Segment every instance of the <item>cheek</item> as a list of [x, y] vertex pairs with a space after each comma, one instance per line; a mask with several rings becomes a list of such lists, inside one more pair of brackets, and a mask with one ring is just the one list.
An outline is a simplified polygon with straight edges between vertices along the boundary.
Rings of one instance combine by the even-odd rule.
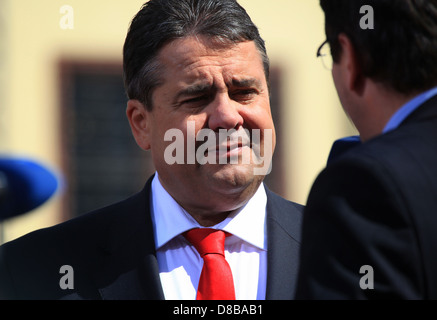
[[332, 76], [333, 82], [337, 92], [339, 99], [343, 102], [345, 95], [345, 89], [344, 78], [341, 72], [341, 69], [334, 64], [334, 66], [332, 70]]
[[245, 123], [245, 128], [251, 131], [256, 129], [260, 129], [260, 138], [265, 147], [271, 147], [273, 152], [275, 148], [276, 142], [276, 134], [274, 124], [272, 117], [271, 112], [269, 107], [261, 107], [259, 108], [247, 108], [242, 111], [241, 114], [244, 119]]
[[169, 117], [165, 117], [162, 112], [155, 112], [151, 119], [150, 128], [150, 134], [151, 138], [150, 141], [152, 154], [154, 158], [162, 158], [165, 148], [172, 142], [164, 140], [167, 131], [171, 133], [170, 129], [174, 129], [175, 127], [173, 123]]
[[259, 104], [255, 106], [249, 106], [242, 108], [240, 113], [243, 118], [247, 128], [249, 129], [262, 129], [260, 130], [269, 129], [274, 129], [274, 125], [269, 104], [265, 103], [266, 104]]
[[196, 133], [201, 129], [206, 127], [207, 123], [208, 117], [206, 113], [200, 113], [202, 114], [191, 115], [187, 116], [183, 115], [180, 118], [180, 123], [181, 129], [185, 131], [189, 128], [192, 130], [193, 126]]
[[350, 98], [348, 94], [348, 92], [342, 82], [340, 77], [333, 72], [333, 80], [339, 100], [344, 111], [348, 117], [351, 117], [351, 113], [353, 113], [353, 109], [350, 107], [354, 104], [350, 102]]
[[196, 139], [197, 133], [203, 128], [205, 128], [206, 116], [204, 115], [195, 115], [187, 116], [181, 112], [180, 114], [174, 113], [166, 113], [154, 117], [153, 122], [151, 136], [151, 149], [154, 159], [164, 159], [165, 149], [171, 145], [173, 149], [177, 144], [178, 148], [183, 148], [185, 153], [187, 149], [187, 143], [191, 146]]

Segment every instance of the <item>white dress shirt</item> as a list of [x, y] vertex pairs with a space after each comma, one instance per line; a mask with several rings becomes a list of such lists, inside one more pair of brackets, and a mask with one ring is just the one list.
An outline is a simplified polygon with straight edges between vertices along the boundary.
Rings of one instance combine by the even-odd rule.
[[[155, 241], [161, 282], [166, 300], [195, 300], [196, 296], [198, 283], [203, 264], [203, 260], [192, 245], [185, 239], [182, 233], [192, 228], [201, 227], [170, 195], [161, 184], [156, 173], [152, 183], [151, 208], [154, 227]], [[236, 298], [238, 300], [265, 300], [266, 290], [267, 253], [266, 228], [266, 209], [267, 197], [262, 183], [256, 193], [242, 209], [211, 228], [223, 230], [233, 234], [225, 239], [225, 257], [229, 264], [233, 275]]]

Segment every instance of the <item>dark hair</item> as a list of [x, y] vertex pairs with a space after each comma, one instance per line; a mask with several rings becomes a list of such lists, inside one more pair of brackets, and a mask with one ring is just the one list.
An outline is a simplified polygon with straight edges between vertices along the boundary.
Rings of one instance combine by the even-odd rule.
[[[320, 4], [325, 14], [325, 29], [334, 62], [338, 62], [341, 54], [341, 47], [338, 41], [338, 35], [343, 32], [348, 36], [355, 48], [358, 55], [358, 59], [364, 75], [384, 84], [401, 93], [408, 94], [429, 89], [437, 84], [437, 0], [320, 0]], [[365, 15], [360, 12], [360, 8], [365, 5], [369, 5], [373, 8], [374, 18], [374, 29], [361, 29], [360, 20]]]
[[256, 27], [245, 10], [234, 0], [151, 0], [144, 4], [132, 21], [126, 38], [123, 50], [123, 67], [125, 88], [129, 99], [137, 99], [151, 109], [152, 105], [151, 99], [154, 88], [160, 84], [159, 73], [160, 66], [156, 58], [160, 50], [164, 45], [173, 40], [190, 36], [203, 35], [208, 37], [225, 45], [229, 45], [245, 41], [254, 41], [256, 46], [260, 53], [263, 61], [265, 74], [268, 82], [269, 70], [269, 62], [266, 51], [265, 44]]

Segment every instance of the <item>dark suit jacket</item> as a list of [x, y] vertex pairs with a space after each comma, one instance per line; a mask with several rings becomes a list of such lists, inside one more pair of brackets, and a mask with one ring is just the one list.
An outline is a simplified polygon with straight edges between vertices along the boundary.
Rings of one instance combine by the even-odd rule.
[[[33, 232], [0, 247], [0, 299], [151, 299], [155, 300], [164, 299], [157, 263], [149, 201], [151, 189], [151, 178], [140, 193], [124, 201], [46, 229]], [[268, 254], [267, 299], [294, 299], [298, 262], [302, 206], [283, 199], [266, 188], [267, 196], [267, 230]], [[74, 289], [61, 289], [60, 282], [61, 278], [72, 272], [60, 273], [60, 269], [64, 264], [73, 267]]]
[[[396, 129], [353, 148], [329, 163], [316, 180], [310, 193], [304, 215], [301, 252], [301, 262], [296, 298], [301, 299], [437, 299], [437, 96], [418, 108]], [[360, 270], [362, 266], [371, 266]]]

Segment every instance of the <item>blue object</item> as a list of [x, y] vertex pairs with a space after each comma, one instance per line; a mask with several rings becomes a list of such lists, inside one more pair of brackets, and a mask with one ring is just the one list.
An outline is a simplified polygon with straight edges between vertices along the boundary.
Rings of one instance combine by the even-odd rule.
[[54, 173], [44, 166], [36, 162], [29, 159], [15, 158], [0, 158], [0, 221], [28, 212], [38, 207], [52, 197], [57, 190], [59, 185], [58, 179]]
[[386, 133], [397, 128], [408, 116], [421, 106], [425, 102], [433, 97], [437, 95], [437, 87], [433, 88], [420, 94], [406, 103], [399, 109], [395, 113], [390, 119], [384, 128], [383, 133]]

